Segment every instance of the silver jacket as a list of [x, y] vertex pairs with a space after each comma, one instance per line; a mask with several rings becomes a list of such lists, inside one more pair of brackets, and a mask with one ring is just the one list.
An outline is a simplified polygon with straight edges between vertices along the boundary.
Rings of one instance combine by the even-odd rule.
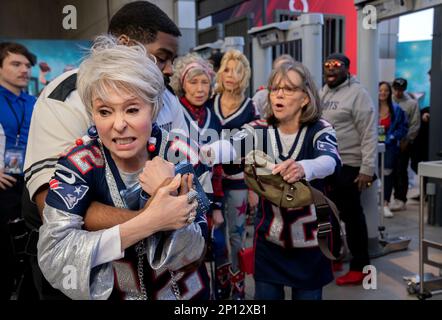
[[[97, 252], [98, 246], [103, 230], [92, 232], [82, 230], [83, 220], [80, 216], [64, 212], [46, 205], [43, 213], [44, 223], [40, 229], [40, 235], [38, 243], [38, 259], [39, 265], [45, 277], [52, 286], [62, 292], [71, 299], [90, 300], [103, 300], [108, 298], [112, 292], [114, 285], [114, 273], [112, 262], [103, 264], [92, 268], [92, 258]], [[167, 236], [163, 233], [158, 233], [144, 240], [148, 262], [154, 270], [164, 269], [177, 270], [200, 258], [203, 252], [205, 241], [201, 234], [201, 229], [195, 222], [183, 228], [175, 231]], [[167, 238], [160, 242], [162, 236]], [[124, 279], [124, 274], [118, 276]]]

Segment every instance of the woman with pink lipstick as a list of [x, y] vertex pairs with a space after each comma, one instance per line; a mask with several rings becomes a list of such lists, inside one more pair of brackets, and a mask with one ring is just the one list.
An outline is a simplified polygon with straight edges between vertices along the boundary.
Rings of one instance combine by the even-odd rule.
[[[207, 299], [209, 295], [208, 274], [203, 264], [198, 270], [192, 264], [199, 261], [204, 253], [207, 226], [204, 214], [196, 214], [198, 205], [191, 175], [187, 176], [175, 175], [175, 165], [166, 161], [169, 154], [180, 153], [180, 149], [174, 146], [179, 140], [169, 141], [167, 134], [153, 124], [162, 106], [162, 95], [164, 88], [163, 75], [141, 44], [128, 46], [117, 43], [115, 39], [108, 36], [100, 36], [96, 41], [89, 56], [84, 60], [79, 68], [77, 86], [79, 95], [95, 127], [88, 130], [88, 136], [77, 140], [75, 146], [57, 161], [55, 174], [49, 182], [50, 187], [43, 212], [44, 225], [40, 228], [38, 246], [38, 262], [44, 275], [51, 285], [72, 299], [170, 299], [174, 300]], [[92, 232], [83, 229], [87, 209], [94, 200], [109, 205], [109, 212], [115, 207], [133, 210], [133, 215], [125, 221], [103, 220], [109, 228]], [[77, 281], [72, 285], [66, 285], [66, 272], [68, 268]], [[165, 167], [171, 172], [154, 187], [151, 180], [158, 180]], [[147, 205], [141, 201], [151, 195]], [[140, 181], [145, 192], [137, 188]]]
[[[244, 94], [248, 86], [251, 73], [249, 63], [244, 54], [237, 50], [229, 50], [223, 55], [220, 68], [217, 73], [215, 90], [216, 94], [210, 102], [212, 111], [217, 116], [221, 123], [223, 131], [228, 130], [237, 130], [247, 123], [259, 118], [259, 114], [252, 100]], [[244, 273], [240, 272], [238, 262], [238, 252], [244, 247], [245, 237], [245, 227], [246, 215], [249, 192], [244, 180], [243, 172], [233, 175], [224, 175], [223, 180], [224, 202], [224, 208], [223, 212], [226, 223], [221, 227], [225, 229], [227, 223], [228, 234], [227, 238], [231, 245], [231, 250], [230, 255], [231, 261], [224, 261], [217, 270], [217, 276], [224, 284], [223, 286], [227, 297], [230, 293], [230, 281], [232, 288], [232, 299], [244, 299]]]

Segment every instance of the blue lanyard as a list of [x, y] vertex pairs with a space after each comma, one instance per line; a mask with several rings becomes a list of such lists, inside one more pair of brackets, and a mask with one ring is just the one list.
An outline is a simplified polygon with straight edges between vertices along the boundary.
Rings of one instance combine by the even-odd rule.
[[[16, 137], [16, 141], [15, 146], [17, 147], [19, 142], [21, 129], [23, 125], [25, 116], [25, 108], [23, 108], [23, 112], [22, 114], [21, 121], [19, 121], [19, 118], [14, 108], [8, 98], [4, 97], [5, 101], [6, 101], [16, 120], [18, 129], [17, 132]], [[20, 102], [19, 104], [22, 106]]]

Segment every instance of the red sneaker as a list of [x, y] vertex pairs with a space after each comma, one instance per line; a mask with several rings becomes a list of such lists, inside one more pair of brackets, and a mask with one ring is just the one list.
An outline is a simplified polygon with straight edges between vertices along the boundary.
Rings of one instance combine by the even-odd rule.
[[343, 271], [343, 263], [340, 261], [333, 261], [332, 264], [332, 271], [334, 272], [338, 272]]
[[340, 286], [349, 285], [358, 285], [362, 284], [363, 278], [364, 280], [365, 275], [363, 272], [359, 271], [352, 271], [350, 270], [349, 272], [342, 276], [337, 278], [336, 280], [336, 284]]

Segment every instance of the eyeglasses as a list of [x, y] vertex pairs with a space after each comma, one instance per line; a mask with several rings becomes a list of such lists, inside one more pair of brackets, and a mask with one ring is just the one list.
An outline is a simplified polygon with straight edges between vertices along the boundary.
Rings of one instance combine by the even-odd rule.
[[300, 87], [292, 87], [294, 88], [286, 87], [269, 87], [268, 89], [271, 95], [277, 95], [281, 89], [284, 96], [292, 96], [298, 91], [305, 91]]
[[324, 63], [324, 67], [327, 68], [340, 68], [343, 64], [342, 62], [335, 60], [329, 60], [331, 61], [327, 61]]

